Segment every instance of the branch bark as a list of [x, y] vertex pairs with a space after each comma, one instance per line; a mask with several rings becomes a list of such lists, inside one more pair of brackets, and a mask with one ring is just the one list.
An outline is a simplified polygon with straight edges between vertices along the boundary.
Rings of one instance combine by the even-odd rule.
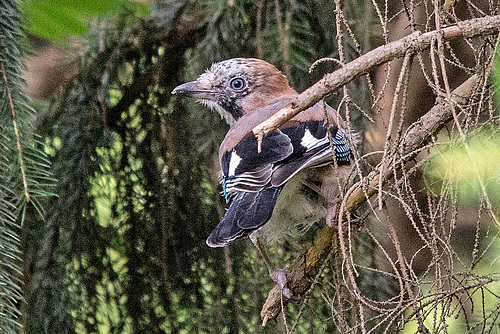
[[[452, 92], [452, 102], [445, 99], [438, 99], [435, 106], [409, 127], [397, 150], [392, 152], [387, 158], [384, 166], [380, 165], [366, 177], [351, 187], [348, 197], [344, 199], [343, 206], [347, 212], [354, 212], [373, 195], [378, 191], [379, 178], [381, 177], [384, 183], [391, 179], [394, 174], [393, 166], [402, 166], [416, 155], [419, 149], [431, 140], [432, 134], [437, 134], [453, 117], [454, 107], [465, 105], [472, 94], [479, 78], [474, 75]], [[303, 296], [311, 286], [314, 275], [322, 261], [332, 246], [332, 241], [338, 236], [338, 231], [326, 225], [317, 235], [312, 246], [302, 255], [290, 269], [290, 273], [287, 277], [287, 286], [295, 296]], [[283, 298], [280, 286], [275, 286], [270, 292], [261, 312], [264, 326], [268, 319], [276, 318], [281, 311], [282, 305], [286, 305], [288, 300]], [[395, 159], [399, 159], [397, 164], [393, 163]]]
[[449, 40], [459, 38], [470, 38], [482, 35], [490, 35], [500, 32], [500, 15], [472, 19], [460, 22], [455, 25], [432, 31], [426, 33], [416, 32], [401, 39], [379, 47], [371, 51], [347, 64], [335, 72], [327, 74], [315, 84], [300, 94], [294, 101], [267, 120], [254, 128], [253, 131], [260, 144], [263, 137], [267, 135], [302, 111], [312, 106], [327, 95], [356, 78], [364, 74], [378, 66], [396, 58], [400, 58], [409, 52], [414, 53], [420, 52], [429, 47], [434, 39], [435, 40], [440, 33], [445, 40]]

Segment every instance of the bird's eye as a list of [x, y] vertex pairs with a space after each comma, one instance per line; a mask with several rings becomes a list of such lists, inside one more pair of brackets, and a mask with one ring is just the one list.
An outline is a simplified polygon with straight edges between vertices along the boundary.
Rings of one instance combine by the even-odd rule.
[[245, 86], [245, 82], [243, 79], [239, 78], [233, 78], [230, 83], [230, 87], [235, 90], [242, 90]]

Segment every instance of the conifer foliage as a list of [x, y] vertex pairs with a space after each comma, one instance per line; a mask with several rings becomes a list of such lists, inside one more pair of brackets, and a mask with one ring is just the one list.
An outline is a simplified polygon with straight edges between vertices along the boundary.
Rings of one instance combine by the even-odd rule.
[[20, 330], [21, 316], [20, 310], [23, 304], [22, 288], [21, 235], [21, 229], [26, 217], [31, 212], [38, 217], [43, 217], [44, 211], [41, 199], [50, 195], [46, 190], [53, 182], [48, 171], [49, 162], [42, 149], [38, 138], [33, 133], [35, 115], [28, 103], [25, 93], [25, 83], [23, 79], [24, 63], [21, 27], [22, 16], [15, 1], [8, 0], [0, 2], [0, 166], [0, 327], [1, 333], [15, 333]]

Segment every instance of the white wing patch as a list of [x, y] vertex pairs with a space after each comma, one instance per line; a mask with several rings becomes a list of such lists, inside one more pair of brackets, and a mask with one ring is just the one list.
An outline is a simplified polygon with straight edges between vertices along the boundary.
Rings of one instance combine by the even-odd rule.
[[235, 176], [235, 172], [241, 160], [242, 160], [240, 156], [234, 151], [233, 151], [230, 158], [230, 162], [228, 172], [228, 176]]
[[301, 146], [305, 147], [308, 151], [309, 151], [324, 144], [328, 142], [328, 135], [320, 139], [315, 138], [307, 128], [306, 129], [303, 136], [301, 140]]

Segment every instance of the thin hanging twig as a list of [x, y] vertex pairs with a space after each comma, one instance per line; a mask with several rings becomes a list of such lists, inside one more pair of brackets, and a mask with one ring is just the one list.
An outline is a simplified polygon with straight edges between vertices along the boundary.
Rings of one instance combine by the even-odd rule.
[[[443, 128], [446, 123], [453, 119], [453, 107], [467, 103], [468, 97], [472, 93], [478, 80], [478, 76], [474, 75], [452, 92], [453, 100], [453, 106], [440, 98], [432, 109], [410, 126], [403, 138], [400, 151], [397, 156], [401, 157], [397, 163], [389, 163], [397, 157], [391, 155], [386, 159], [387, 165], [382, 169], [380, 165], [365, 178], [351, 187], [344, 198], [339, 211], [339, 230], [326, 226], [317, 234], [311, 247], [297, 259], [296, 263], [290, 267], [290, 273], [287, 277], [287, 285], [294, 295], [301, 295], [311, 287], [310, 275], [320, 265], [331, 246], [331, 240], [339, 234], [341, 254], [347, 254], [346, 246], [342, 236], [342, 224], [345, 218], [343, 212], [354, 212], [373, 195], [378, 192], [379, 175], [382, 170], [384, 183], [394, 176], [393, 171], [394, 166], [401, 167], [419, 152], [418, 148], [422, 147], [431, 139], [433, 135]], [[281, 311], [281, 287], [275, 286], [270, 292], [261, 312], [261, 317], [267, 319], [274, 319]], [[348, 269], [352, 266], [347, 266], [348, 273], [351, 277], [351, 281], [355, 281], [353, 272]], [[363, 301], [368, 303], [365, 297], [361, 296]]]
[[326, 96], [347, 83], [382, 64], [396, 58], [402, 57], [409, 52], [417, 53], [428, 48], [437, 35], [441, 34], [443, 39], [448, 40], [459, 38], [469, 38], [481, 35], [488, 35], [498, 33], [500, 28], [500, 15], [486, 17], [468, 20], [460, 22], [455, 25], [425, 33], [417, 32], [411, 34], [397, 41], [381, 46], [346, 64], [341, 68], [334, 72], [326, 75], [312, 86], [300, 94], [287, 106], [262, 123], [255, 127], [253, 131], [260, 143], [263, 137], [267, 135], [302, 111], [307, 109], [312, 106]]

